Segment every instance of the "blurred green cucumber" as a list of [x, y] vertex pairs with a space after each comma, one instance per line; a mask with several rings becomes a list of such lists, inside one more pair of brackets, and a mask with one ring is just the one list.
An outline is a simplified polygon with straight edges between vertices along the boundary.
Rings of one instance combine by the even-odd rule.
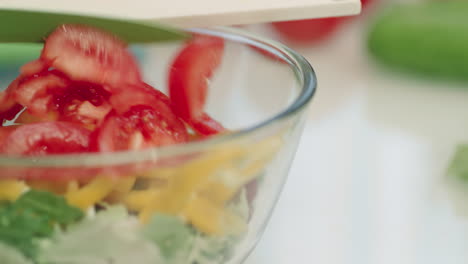
[[379, 61], [393, 68], [423, 74], [434, 77], [441, 77], [468, 81], [468, 1], [434, 1], [415, 4], [408, 4], [395, 6], [384, 11], [382, 15], [378, 17], [372, 26], [368, 38], [368, 48], [372, 55]]

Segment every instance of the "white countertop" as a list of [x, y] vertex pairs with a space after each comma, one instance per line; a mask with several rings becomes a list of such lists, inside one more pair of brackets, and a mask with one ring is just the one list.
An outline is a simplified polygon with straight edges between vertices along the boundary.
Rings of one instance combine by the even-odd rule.
[[272, 218], [261, 241], [246, 263], [251, 264], [267, 263], [272, 264], [309, 263], [326, 264], [459, 264], [468, 262], [468, 218], [456, 214], [454, 203], [443, 183], [444, 173], [456, 144], [464, 140], [468, 142], [468, 84], [461, 90], [457, 85], [420, 80], [409, 77], [391, 75], [373, 66], [366, 54], [363, 39], [363, 20], [346, 27], [330, 42], [318, 48], [302, 50], [316, 70], [319, 80], [319, 88], [310, 109], [308, 122], [286, 186]]

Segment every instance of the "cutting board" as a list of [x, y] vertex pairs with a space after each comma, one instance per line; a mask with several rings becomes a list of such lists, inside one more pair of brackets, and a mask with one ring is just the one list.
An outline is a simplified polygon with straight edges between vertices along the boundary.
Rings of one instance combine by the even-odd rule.
[[201, 27], [249, 24], [285, 20], [290, 20], [336, 16], [354, 15], [360, 12], [360, 0], [230, 0], [199, 0], [195, 1], [179, 0], [93, 0], [66, 1], [61, 0], [0, 0], [0, 8], [14, 8], [76, 13], [94, 15], [107, 16], [150, 21], [156, 21], [180, 27]]

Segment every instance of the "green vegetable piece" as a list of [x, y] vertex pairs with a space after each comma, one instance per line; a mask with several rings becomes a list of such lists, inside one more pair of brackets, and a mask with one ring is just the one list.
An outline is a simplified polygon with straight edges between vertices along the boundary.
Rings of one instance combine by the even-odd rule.
[[63, 198], [50, 193], [32, 190], [21, 196], [18, 200], [13, 203], [3, 205], [0, 209], [0, 241], [19, 250], [26, 256], [32, 258], [37, 254], [37, 246], [35, 243], [37, 239], [51, 236], [54, 230], [55, 224], [67, 225], [79, 219], [83, 216], [82, 212], [76, 208], [68, 206]]
[[14, 206], [17, 208], [27, 208], [33, 211], [38, 215], [44, 216], [51, 220], [60, 224], [65, 225], [72, 223], [79, 219], [83, 217], [83, 213], [80, 209], [73, 207], [69, 206], [63, 197], [55, 195], [49, 192], [32, 190], [23, 195], [15, 202]]
[[397, 70], [411, 72], [430, 77], [460, 81], [468, 81], [468, 1], [453, 0], [455, 1], [425, 1], [415, 4], [402, 4], [391, 7], [385, 9], [383, 14], [379, 16], [371, 28], [368, 38], [368, 49], [378, 61]]
[[456, 150], [453, 158], [448, 169], [448, 173], [450, 176], [468, 183], [468, 145], [459, 145]]
[[149, 224], [144, 229], [142, 234], [149, 240], [154, 242], [160, 249], [161, 253], [169, 263], [178, 263], [184, 261], [187, 257], [192, 247], [194, 237], [195, 233], [180, 219], [176, 217], [162, 214], [155, 214], [152, 218]]

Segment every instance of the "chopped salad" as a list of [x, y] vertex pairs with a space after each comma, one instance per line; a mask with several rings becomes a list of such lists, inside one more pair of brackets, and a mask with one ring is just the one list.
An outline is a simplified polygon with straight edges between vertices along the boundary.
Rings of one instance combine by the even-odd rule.
[[[0, 259], [2, 264], [118, 264], [122, 263], [203, 264], [220, 263], [229, 258], [235, 245], [246, 233], [258, 177], [265, 163], [281, 143], [279, 139], [274, 138], [253, 147], [258, 155], [245, 160], [244, 155], [253, 151], [235, 146], [216, 150], [208, 155], [199, 154], [185, 159], [173, 160], [167, 164], [143, 164], [106, 168], [2, 168], [0, 180]], [[39, 58], [21, 67], [19, 76], [0, 94], [0, 155], [15, 157], [28, 157], [91, 153], [110, 153], [118, 151], [137, 150], [185, 143], [230, 132], [208, 114], [204, 110], [209, 80], [222, 62], [224, 42], [221, 38], [195, 35], [185, 43], [171, 64], [168, 81], [169, 96], [143, 81], [137, 62], [128, 50], [127, 45], [116, 36], [98, 29], [80, 25], [62, 25], [46, 37], [43, 49]]]

